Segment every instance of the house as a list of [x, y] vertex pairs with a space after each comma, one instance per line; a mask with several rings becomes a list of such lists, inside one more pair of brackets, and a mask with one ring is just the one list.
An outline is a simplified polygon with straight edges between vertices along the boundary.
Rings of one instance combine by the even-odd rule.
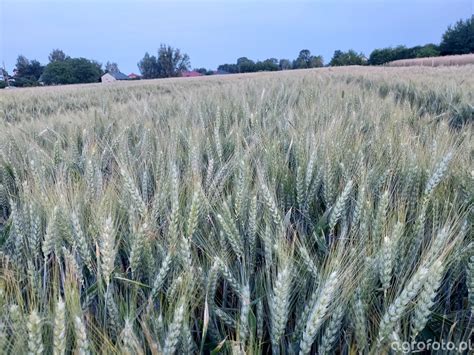
[[133, 73], [130, 73], [128, 76], [129, 79], [132, 80], [136, 80], [141, 79], [141, 76], [137, 74]]
[[101, 81], [103, 83], [108, 83], [113, 82], [119, 80], [129, 80], [129, 77], [126, 75], [120, 72], [108, 72], [103, 75], [102, 74]]
[[181, 74], [182, 77], [198, 77], [204, 75], [196, 71], [183, 71]]

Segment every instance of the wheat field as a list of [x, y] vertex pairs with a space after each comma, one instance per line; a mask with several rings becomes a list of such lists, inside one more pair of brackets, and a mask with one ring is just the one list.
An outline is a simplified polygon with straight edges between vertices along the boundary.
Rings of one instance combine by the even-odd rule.
[[452, 55], [433, 57], [429, 57], [406, 59], [396, 60], [388, 63], [385, 65], [394, 67], [415, 66], [430, 66], [434, 67], [443, 66], [454, 66], [474, 64], [474, 54], [465, 54], [461, 55]]
[[0, 348], [4, 354], [190, 354], [194, 353], [255, 354], [394, 354], [393, 344], [408, 341], [449, 341], [458, 344], [470, 340], [474, 319], [474, 247], [472, 235], [474, 188], [473, 142], [474, 66], [444, 68], [375, 68], [353, 67], [187, 79], [140, 81], [107, 85], [85, 85], [0, 91]]

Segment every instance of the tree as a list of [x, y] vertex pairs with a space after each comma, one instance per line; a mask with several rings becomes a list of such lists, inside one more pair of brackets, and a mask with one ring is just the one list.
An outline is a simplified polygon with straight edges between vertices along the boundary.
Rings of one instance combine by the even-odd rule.
[[35, 86], [39, 84], [38, 81], [43, 71], [44, 67], [36, 60], [29, 61], [25, 56], [21, 55], [17, 58], [15, 73], [15, 86]]
[[383, 49], [374, 49], [371, 53], [369, 57], [368, 63], [371, 65], [381, 65], [389, 61], [390, 61], [390, 59], [389, 48], [385, 48]]
[[280, 59], [279, 64], [279, 69], [282, 70], [287, 70], [291, 69], [291, 64], [290, 60], [286, 59]]
[[91, 83], [100, 81], [100, 78], [103, 73], [101, 68], [101, 64], [95, 61], [84, 58], [74, 58], [69, 61], [72, 71], [72, 75], [74, 79], [75, 83]]
[[445, 33], [443, 34], [441, 43], [440, 44], [440, 49], [441, 55], [466, 54], [470, 53], [474, 53], [474, 15], [464, 21], [460, 19], [454, 26], [449, 26]]
[[336, 66], [357, 65], [364, 65], [366, 62], [365, 56], [361, 53], [358, 54], [358, 53], [351, 49], [349, 51], [345, 52], [338, 50], [335, 51], [333, 56], [329, 64], [331, 66]]
[[108, 72], [112, 73], [116, 73], [120, 72], [119, 67], [118, 69], [118, 64], [114, 62], [107, 62], [105, 67], [105, 71]]
[[439, 46], [438, 46], [434, 44], [428, 44], [426, 45], [421, 47], [415, 52], [415, 56], [418, 58], [431, 57], [439, 56], [440, 54]]
[[149, 79], [158, 78], [159, 76], [159, 70], [157, 58], [154, 56], [150, 56], [149, 53], [145, 53], [145, 55], [143, 59], [138, 63], [138, 67], [141, 74], [144, 79]]
[[336, 50], [334, 53], [332, 58], [329, 63], [330, 66], [343, 65], [345, 64], [341, 64], [342, 60], [341, 60], [344, 54], [341, 50]]
[[416, 57], [412, 54], [412, 50], [404, 46], [401, 45], [394, 48], [390, 47], [381, 49], [377, 49], [373, 50], [369, 57], [368, 64], [373, 65], [380, 65], [396, 60], [413, 58]]
[[256, 71], [278, 71], [279, 69], [279, 63], [278, 59], [274, 58], [270, 58], [265, 60], [260, 62], [260, 61], [256, 63]]
[[45, 68], [42, 77], [43, 82], [47, 85], [67, 84], [88, 83], [98, 82], [102, 74], [101, 65], [95, 61], [84, 58], [68, 58], [63, 61], [54, 61], [48, 64]]
[[6, 80], [8, 77], [9, 76], [7, 71], [5, 70], [6, 69], [0, 68], [0, 79], [2, 80]]
[[303, 68], [314, 68], [323, 66], [323, 60], [322, 56], [313, 56], [309, 50], [301, 50], [298, 57], [293, 63], [290, 60], [286, 59], [269, 58], [262, 61], [255, 62], [247, 57], [242, 57], [238, 58], [236, 64], [223, 64], [218, 66], [218, 70], [230, 73], [245, 73], [263, 71], [273, 71]]
[[297, 58], [293, 63], [293, 68], [297, 69], [308, 68], [311, 55], [310, 51], [306, 49], [304, 49], [300, 51], [299, 54]]
[[190, 66], [190, 60], [188, 54], [182, 54], [179, 49], [175, 49], [171, 46], [162, 44], [158, 52], [158, 61], [160, 77], [175, 77], [180, 76], [182, 72], [188, 70]]
[[323, 58], [320, 54], [319, 56], [311, 56], [308, 68], [314, 68], [323, 67], [324, 65]]
[[255, 62], [251, 60], [246, 57], [241, 57], [237, 59], [237, 65], [239, 74], [240, 73], [246, 73], [253, 72], [257, 71], [257, 68]]
[[417, 58], [437, 56], [441, 54], [438, 46], [434, 44], [427, 44], [423, 46], [417, 46], [409, 48], [404, 46], [400, 45], [396, 47], [390, 47], [381, 49], [377, 49], [373, 50], [368, 59], [368, 64], [373, 65], [381, 65], [395, 60]]
[[312, 56], [310, 51], [308, 49], [304, 49], [299, 52], [297, 59], [293, 61], [293, 68], [296, 69], [312, 68], [319, 67], [323, 66], [323, 58], [320, 56]]
[[151, 56], [146, 52], [143, 59], [138, 63], [138, 67], [144, 79], [175, 77], [180, 76], [182, 72], [190, 68], [190, 62], [188, 54], [182, 54], [179, 49], [175, 49], [170, 46], [164, 45], [162, 44], [158, 51], [158, 57]]
[[74, 80], [70, 64], [66, 61], [52, 61], [46, 66], [44, 71], [42, 77], [43, 82], [47, 85], [70, 84], [74, 83]]
[[223, 71], [229, 73], [238, 73], [239, 71], [239, 69], [237, 65], [235, 64], [221, 64], [223, 65], [219, 65], [217, 69], [219, 70], [217, 71]]
[[197, 68], [193, 69], [193, 70], [203, 75], [212, 75], [213, 73], [213, 71], [211, 70], [209, 70], [205, 68]]
[[7, 85], [9, 78], [8, 72], [3, 68], [0, 68], [0, 89], [4, 89]]
[[48, 58], [50, 63], [53, 62], [59, 62], [64, 61], [68, 58], [69, 58], [62, 50], [58, 49], [53, 49]]

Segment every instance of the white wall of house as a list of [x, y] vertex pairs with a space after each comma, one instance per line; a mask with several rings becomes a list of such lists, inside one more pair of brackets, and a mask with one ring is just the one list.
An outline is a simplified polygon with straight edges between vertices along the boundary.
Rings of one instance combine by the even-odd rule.
[[101, 82], [104, 83], [108, 83], [116, 81], [116, 80], [111, 74], [108, 73], [104, 74], [101, 78]]

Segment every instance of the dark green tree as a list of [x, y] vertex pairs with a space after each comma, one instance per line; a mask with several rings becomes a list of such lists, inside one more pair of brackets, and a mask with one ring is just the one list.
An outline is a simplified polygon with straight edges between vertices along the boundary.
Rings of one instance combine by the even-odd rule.
[[49, 62], [56, 62], [65, 61], [68, 57], [62, 50], [58, 49], [53, 49], [48, 58], [49, 60]]
[[280, 59], [279, 64], [279, 69], [282, 70], [288, 70], [292, 68], [291, 61], [287, 59]]
[[103, 73], [101, 68], [101, 64], [95, 61], [84, 58], [72, 58], [69, 62], [72, 69], [72, 74], [76, 83], [88, 83], [99, 82], [100, 78]]
[[182, 72], [188, 70], [190, 66], [190, 60], [188, 55], [181, 52], [179, 49], [171, 47], [172, 46], [162, 44], [158, 51], [158, 62], [160, 77], [164, 78], [169, 77], [175, 77], [180, 76]]
[[238, 73], [239, 71], [239, 69], [237, 65], [235, 64], [221, 64], [223, 65], [219, 65], [218, 68], [219, 71], [223, 71], [229, 73]]
[[373, 50], [369, 57], [368, 64], [373, 65], [381, 65], [394, 60], [414, 58], [415, 57], [407, 47], [401, 45], [393, 48], [391, 47], [381, 49], [377, 49]]
[[143, 59], [138, 63], [138, 67], [144, 79], [175, 77], [180, 76], [182, 72], [190, 68], [190, 60], [188, 55], [181, 53], [181, 51], [170, 46], [162, 44], [158, 51], [158, 57], [151, 56], [146, 52]]
[[381, 65], [389, 61], [390, 61], [390, 50], [389, 48], [385, 48], [383, 49], [374, 49], [371, 53], [369, 57], [368, 63], [371, 65]]
[[149, 53], [145, 53], [145, 55], [143, 59], [138, 63], [138, 67], [141, 74], [144, 79], [149, 79], [158, 78], [160, 74], [159, 66], [157, 58], [154, 56], [150, 56]]
[[7, 86], [9, 86], [9, 82], [10, 76], [6, 70], [2, 68], [0, 68], [0, 88], [4, 88]]
[[438, 46], [434, 44], [427, 44], [423, 46], [422, 46], [415, 51], [415, 57], [419, 58], [440, 56], [440, 53], [439, 46]]
[[434, 44], [427, 44], [423, 46], [417, 46], [409, 48], [401, 45], [396, 47], [391, 47], [373, 50], [368, 59], [368, 64], [373, 65], [381, 65], [395, 60], [417, 58], [437, 56], [441, 54], [438, 46]]
[[345, 52], [338, 50], [335, 51], [333, 56], [329, 64], [331, 66], [337, 66], [358, 65], [362, 65], [366, 64], [366, 59], [363, 53], [358, 53], [351, 49]]
[[246, 73], [253, 72], [257, 71], [256, 63], [246, 57], [241, 57], [237, 59], [237, 64], [238, 72], [241, 73]]
[[2, 68], [0, 68], [0, 79], [2, 80], [6, 80], [7, 77], [8, 79], [8, 72]]
[[278, 59], [274, 58], [270, 58], [263, 61], [259, 62], [256, 63], [257, 70], [255, 71], [278, 71], [279, 69], [279, 63]]
[[89, 83], [98, 82], [102, 74], [101, 65], [95, 61], [84, 58], [68, 58], [63, 61], [54, 61], [48, 64], [45, 68], [42, 76], [42, 80], [45, 84], [50, 85], [66, 84]]
[[465, 20], [460, 20], [453, 26], [449, 26], [445, 33], [443, 34], [441, 43], [440, 44], [440, 49], [441, 55], [466, 54], [470, 53], [474, 53], [474, 14], [471, 17]]
[[47, 85], [70, 84], [74, 83], [74, 79], [72, 73], [72, 69], [70, 65], [67, 61], [53, 61], [46, 66], [44, 71], [42, 77], [43, 82]]
[[299, 69], [308, 68], [310, 60], [311, 54], [310, 50], [304, 49], [300, 51], [298, 56], [296, 60], [293, 63], [293, 68], [295, 69]]
[[5, 88], [7, 85], [8, 75], [7, 71], [1, 68], [0, 69], [0, 89], [5, 89]]
[[332, 58], [329, 63], [330, 66], [345, 65], [340, 63], [342, 63], [342, 59], [345, 53], [340, 50], [336, 50], [334, 53]]
[[24, 55], [18, 56], [16, 66], [14, 78], [15, 78], [15, 85], [20, 87], [25, 86], [33, 86], [40, 85], [38, 81], [43, 71], [44, 67], [36, 60], [28, 60]]
[[312, 56], [310, 51], [308, 49], [304, 49], [299, 52], [297, 59], [293, 61], [293, 69], [300, 69], [311, 68], [322, 67], [323, 65], [323, 58], [320, 56]]

